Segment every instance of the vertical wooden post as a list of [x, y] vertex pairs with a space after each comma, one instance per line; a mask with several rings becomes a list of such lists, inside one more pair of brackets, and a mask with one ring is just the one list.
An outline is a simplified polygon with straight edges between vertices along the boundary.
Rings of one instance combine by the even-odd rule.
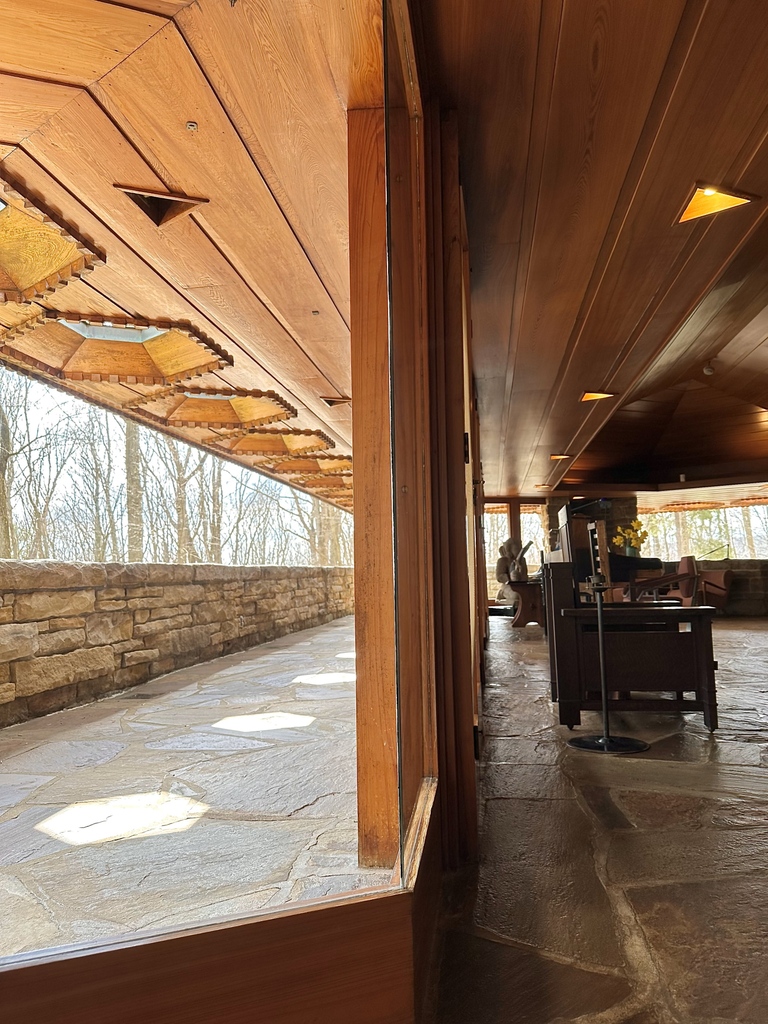
[[445, 472], [445, 496], [447, 508], [446, 536], [448, 564], [449, 616], [452, 643], [451, 686], [444, 700], [451, 703], [452, 733], [446, 739], [455, 761], [455, 786], [449, 811], [457, 822], [456, 845], [451, 857], [455, 863], [474, 859], [477, 843], [477, 816], [474, 747], [473, 672], [466, 518], [467, 512], [465, 468], [465, 388], [464, 353], [469, 330], [467, 296], [465, 292], [461, 196], [459, 180], [458, 128], [455, 113], [444, 115], [441, 126], [443, 301], [443, 335], [440, 373], [444, 392]]
[[388, 326], [385, 167], [385, 115], [383, 107], [348, 111], [349, 207], [351, 291], [351, 356], [353, 411], [354, 502], [355, 536], [354, 540], [357, 668], [357, 765], [359, 860], [362, 865], [393, 867], [399, 848], [396, 658], [389, 332]]
[[519, 498], [514, 498], [509, 500], [508, 506], [509, 510], [509, 518], [510, 532], [509, 536], [513, 538], [521, 538], [521, 503]]

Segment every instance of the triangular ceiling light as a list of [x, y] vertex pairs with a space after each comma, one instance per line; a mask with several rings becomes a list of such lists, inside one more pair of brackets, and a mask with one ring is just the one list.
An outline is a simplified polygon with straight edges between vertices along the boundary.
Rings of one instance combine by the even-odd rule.
[[0, 178], [0, 302], [26, 303], [37, 297], [48, 295], [67, 283], [70, 278], [79, 277], [105, 262], [105, 256], [90, 243], [76, 236], [69, 227], [46, 212], [38, 199], [22, 193], [16, 186]]
[[152, 385], [164, 385], [202, 375], [232, 364], [232, 358], [213, 341], [192, 328], [190, 324], [153, 321], [132, 322], [126, 318], [107, 318], [46, 310], [45, 315], [16, 328], [0, 331], [0, 352], [12, 362], [28, 365], [64, 380]]
[[198, 206], [208, 202], [208, 198], [192, 197], [181, 194], [164, 193], [152, 190], [145, 190], [123, 185], [115, 184], [115, 188], [121, 191], [139, 207], [158, 227], [163, 226], [175, 219], [191, 212]]
[[582, 394], [581, 401], [584, 402], [598, 401], [615, 397], [615, 393], [610, 393], [591, 391], [587, 391]]
[[702, 184], [696, 187], [693, 195], [679, 219], [679, 223], [710, 215], [743, 205], [753, 201], [758, 197], [736, 193], [716, 187]]

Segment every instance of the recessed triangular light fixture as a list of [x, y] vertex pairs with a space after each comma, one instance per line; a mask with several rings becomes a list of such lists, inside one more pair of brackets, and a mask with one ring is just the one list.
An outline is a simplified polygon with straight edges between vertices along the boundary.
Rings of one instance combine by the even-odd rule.
[[581, 402], [588, 402], [606, 399], [615, 397], [615, 393], [609, 393], [593, 391], [585, 391], [581, 398]]
[[678, 221], [680, 223], [717, 213], [749, 203], [760, 197], [725, 189], [717, 186], [698, 183], [695, 188], [694, 192]]
[[321, 400], [330, 408], [340, 405], [351, 403], [351, 398], [346, 396], [333, 396], [325, 397], [321, 396]]
[[208, 203], [208, 198], [192, 197], [181, 194], [164, 193], [159, 191], [139, 189], [134, 187], [116, 184], [115, 188], [126, 194], [158, 227], [163, 226], [175, 219], [191, 212], [199, 205]]

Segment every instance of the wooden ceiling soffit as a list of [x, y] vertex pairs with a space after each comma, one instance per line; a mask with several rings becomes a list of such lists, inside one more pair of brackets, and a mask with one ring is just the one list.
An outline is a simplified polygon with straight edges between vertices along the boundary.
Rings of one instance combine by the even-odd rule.
[[[319, 43], [317, 22], [321, 17], [332, 23], [350, 20], [344, 4], [335, 3], [238, 3], [233, 7], [218, 0], [206, 0], [188, 7], [175, 23], [220, 97], [224, 98], [227, 112], [347, 323], [349, 312], [346, 107], [333, 79], [326, 52]], [[326, 8], [316, 15], [316, 7]]]
[[315, 476], [302, 478], [302, 485], [316, 493], [333, 493], [340, 490], [351, 490], [352, 480], [351, 476], [330, 476], [326, 478], [322, 478]]
[[191, 387], [180, 389], [176, 387], [156, 394], [137, 398], [130, 403], [130, 407], [140, 409], [153, 417], [176, 427], [207, 427], [211, 429], [245, 429], [287, 420], [298, 416], [297, 410], [274, 391], [249, 390], [223, 387]]
[[352, 472], [352, 456], [336, 455], [318, 455], [313, 458], [296, 457], [278, 462], [273, 467], [274, 471], [282, 475], [293, 476], [316, 476], [321, 477]]
[[6, 155], [7, 146], [21, 142], [70, 101], [78, 95], [81, 89], [57, 82], [43, 81], [18, 75], [0, 72], [0, 144], [0, 159]]
[[0, 302], [24, 303], [49, 294], [66, 284], [70, 279], [79, 277], [105, 262], [106, 257], [91, 243], [77, 236], [70, 227], [47, 211], [39, 200], [21, 191], [17, 185], [0, 177]]
[[[154, 315], [164, 315], [166, 310], [157, 311], [158, 302], [169, 302], [175, 311], [183, 304], [196, 317], [204, 318], [211, 330], [220, 330], [278, 384], [286, 389], [323, 423], [328, 423], [346, 444], [349, 433], [349, 412], [343, 408], [333, 411], [338, 418], [332, 418], [317, 396], [345, 388], [346, 368], [336, 360], [339, 380], [329, 381], [296, 339], [286, 332], [192, 217], [176, 219], [172, 231], [158, 230], [125, 195], [112, 187], [115, 180], [141, 182], [160, 191], [164, 183], [153, 175], [150, 168], [88, 94], [84, 93], [67, 106], [65, 117], [60, 113], [25, 143], [24, 151], [9, 158], [28, 178], [55, 190], [60, 206], [90, 225], [99, 225], [99, 238], [109, 239], [111, 267], [125, 270], [119, 279], [114, 272], [98, 286], [126, 309], [139, 309], [148, 278]], [[55, 179], [42, 168], [55, 168]], [[219, 202], [212, 192], [212, 201], [206, 211]], [[262, 379], [256, 386], [270, 386]], [[154, 287], [162, 282], [162, 294]], [[97, 211], [100, 225], [91, 211]]]
[[127, 318], [82, 317], [78, 314], [41, 311], [41, 315], [23, 325], [0, 331], [0, 352], [5, 356], [64, 380], [152, 385], [166, 385], [217, 370], [232, 363], [231, 357], [213, 341], [197, 332], [189, 323], [174, 323], [159, 321], [132, 321]]
[[292, 431], [266, 430], [258, 430], [250, 431], [240, 436], [213, 436], [205, 440], [207, 444], [224, 452], [236, 456], [247, 455], [281, 456], [304, 453], [312, 453], [335, 448], [335, 442], [323, 432], [309, 429]]
[[[92, 93], [151, 167], [160, 168], [163, 181], [173, 181], [181, 194], [210, 196], [211, 202], [199, 208], [195, 219], [253, 293], [304, 350], [326, 377], [344, 388], [348, 377], [348, 328], [261, 173], [178, 30], [172, 24], [100, 81]], [[198, 131], [189, 131], [186, 127], [189, 108], [194, 110]], [[152, 182], [115, 172], [114, 180]]]
[[2, 28], [3, 44], [0, 56], [0, 69], [73, 85], [89, 86], [121, 62], [168, 23], [166, 18], [119, 4], [96, 2], [90, 0], [31, 0], [0, 0], [0, 24]]

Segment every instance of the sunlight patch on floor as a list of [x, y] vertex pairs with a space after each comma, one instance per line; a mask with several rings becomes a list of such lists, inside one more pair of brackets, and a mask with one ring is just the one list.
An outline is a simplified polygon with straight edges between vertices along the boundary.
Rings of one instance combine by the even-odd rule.
[[210, 809], [208, 805], [190, 798], [166, 792], [149, 792], [71, 804], [38, 824], [34, 828], [53, 838], [72, 846], [92, 845], [124, 839], [187, 831]]

